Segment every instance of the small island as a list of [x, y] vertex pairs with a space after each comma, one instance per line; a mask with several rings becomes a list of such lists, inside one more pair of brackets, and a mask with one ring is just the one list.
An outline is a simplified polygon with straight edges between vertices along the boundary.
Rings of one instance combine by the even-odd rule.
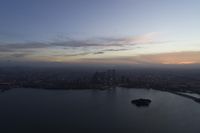
[[146, 99], [140, 98], [141, 99], [136, 99], [131, 101], [132, 104], [134, 104], [138, 107], [144, 107], [142, 106], [146, 107], [144, 106], [150, 106], [148, 105], [152, 102], [151, 101], [150, 99]]

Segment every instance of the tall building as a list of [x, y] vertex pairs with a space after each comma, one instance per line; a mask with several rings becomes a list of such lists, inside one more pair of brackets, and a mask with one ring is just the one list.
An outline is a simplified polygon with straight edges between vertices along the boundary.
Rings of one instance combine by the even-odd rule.
[[92, 78], [92, 83], [97, 84], [105, 85], [112, 86], [116, 84], [116, 71], [113, 69], [109, 69], [111, 70], [108, 70], [104, 72], [95, 72], [95, 73]]

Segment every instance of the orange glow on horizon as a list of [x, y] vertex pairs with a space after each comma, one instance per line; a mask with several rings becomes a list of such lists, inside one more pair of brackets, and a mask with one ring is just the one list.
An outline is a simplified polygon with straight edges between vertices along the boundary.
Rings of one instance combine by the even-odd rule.
[[[168, 53], [141, 55], [134, 56], [118, 57], [101, 57], [103, 58], [94, 57], [86, 56], [88, 57], [80, 58], [79, 56], [75, 57], [58, 56], [46, 57], [39, 57], [40, 61], [54, 62], [69, 63], [73, 63], [92, 64], [127, 64], [132, 65], [141, 64], [159, 64], [168, 65], [172, 64], [177, 65], [198, 64], [200, 64], [200, 52], [191, 51], [189, 52], [180, 52]], [[34, 60], [38, 60], [38, 58]]]
[[180, 62], [163, 62], [160, 64], [178, 64], [183, 65], [186, 64], [184, 65], [189, 64], [196, 64], [196, 62], [194, 61], [182, 61]]

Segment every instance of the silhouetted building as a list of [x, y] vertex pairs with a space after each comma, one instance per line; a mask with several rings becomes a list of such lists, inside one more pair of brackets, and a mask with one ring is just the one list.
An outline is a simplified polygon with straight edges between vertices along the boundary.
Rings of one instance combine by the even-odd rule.
[[92, 83], [95, 84], [100, 84], [105, 85], [112, 86], [116, 84], [116, 71], [114, 70], [108, 70], [104, 72], [95, 72], [95, 73], [92, 78]]

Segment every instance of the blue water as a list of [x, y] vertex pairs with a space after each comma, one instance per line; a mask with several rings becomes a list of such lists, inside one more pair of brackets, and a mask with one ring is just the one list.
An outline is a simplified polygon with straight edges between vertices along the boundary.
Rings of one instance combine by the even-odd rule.
[[[53, 133], [71, 133], [75, 132], [100, 133], [164, 133], [200, 133], [200, 105], [192, 100], [171, 93], [154, 90], [136, 89], [130, 89], [118, 88], [113, 90], [53, 90], [31, 89], [12, 89], [0, 94], [0, 133], [19, 133], [23, 132], [30, 133], [38, 133], [42, 132]], [[131, 100], [139, 98], [147, 98], [153, 100], [149, 107], [145, 107], [139, 108], [132, 104], [131, 105]]]

